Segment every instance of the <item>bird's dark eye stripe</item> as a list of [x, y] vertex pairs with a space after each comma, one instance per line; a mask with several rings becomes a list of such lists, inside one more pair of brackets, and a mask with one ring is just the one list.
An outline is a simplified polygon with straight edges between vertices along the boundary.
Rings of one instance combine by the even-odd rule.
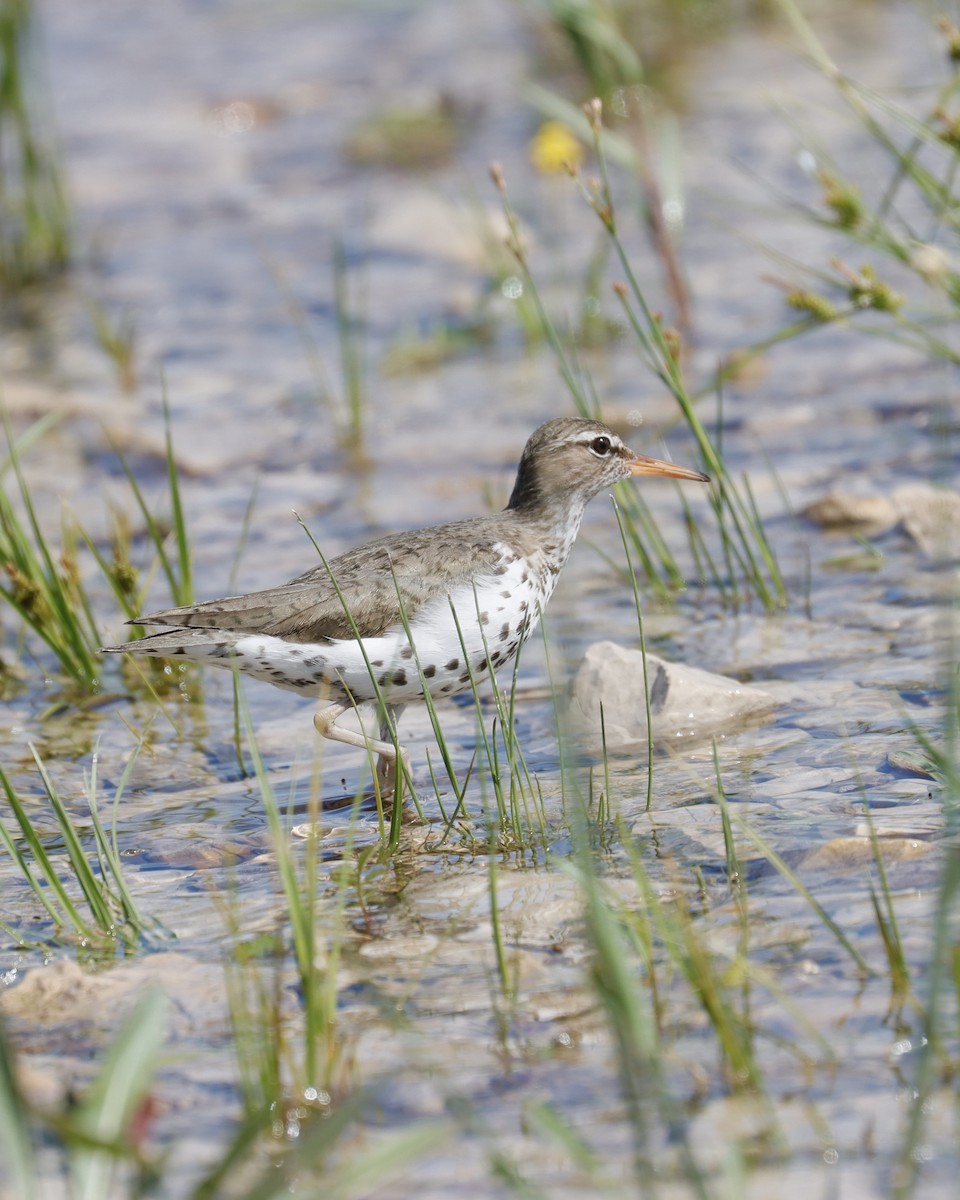
[[590, 445], [590, 449], [599, 456], [605, 456], [610, 453], [612, 446], [611, 438], [602, 435], [594, 438]]

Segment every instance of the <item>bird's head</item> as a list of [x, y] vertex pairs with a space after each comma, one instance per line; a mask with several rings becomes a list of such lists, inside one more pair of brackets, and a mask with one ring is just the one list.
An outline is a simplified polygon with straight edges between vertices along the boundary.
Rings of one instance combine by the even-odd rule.
[[650, 475], [706, 482], [710, 478], [701, 472], [637, 453], [628, 448], [616, 433], [600, 422], [579, 418], [559, 418], [542, 424], [528, 439], [521, 458], [516, 482], [508, 507], [552, 506], [558, 503], [582, 505], [605, 489], [632, 476]]

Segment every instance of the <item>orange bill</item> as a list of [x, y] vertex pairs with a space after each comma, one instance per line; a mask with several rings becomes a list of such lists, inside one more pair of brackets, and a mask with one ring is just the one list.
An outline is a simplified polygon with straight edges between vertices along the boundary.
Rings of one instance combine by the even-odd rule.
[[663, 460], [638, 454], [635, 454], [630, 464], [631, 474], [636, 475], [648, 475], [668, 477], [705, 482], [709, 482], [710, 477], [704, 473]]

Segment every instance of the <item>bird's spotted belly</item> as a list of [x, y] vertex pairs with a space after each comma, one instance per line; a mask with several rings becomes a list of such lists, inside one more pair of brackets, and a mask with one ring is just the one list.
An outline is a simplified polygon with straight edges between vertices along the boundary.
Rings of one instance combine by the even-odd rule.
[[358, 702], [376, 700], [378, 688], [384, 699], [397, 704], [423, 697], [425, 691], [438, 698], [467, 690], [494, 670], [512, 661], [523, 641], [536, 626], [549, 592], [532, 572], [515, 570], [512, 563], [503, 575], [484, 578], [469, 588], [463, 587], [420, 608], [409, 622], [410, 637], [401, 622], [381, 637], [335, 640], [317, 644], [296, 644], [277, 637], [250, 634], [238, 638], [232, 649], [232, 663], [237, 669], [285, 689], [318, 695], [351, 696]]

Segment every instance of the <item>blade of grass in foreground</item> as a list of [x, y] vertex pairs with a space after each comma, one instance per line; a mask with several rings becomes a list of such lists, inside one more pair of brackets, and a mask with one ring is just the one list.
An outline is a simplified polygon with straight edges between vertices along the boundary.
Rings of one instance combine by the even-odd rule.
[[634, 1172], [641, 1195], [652, 1195], [658, 1169], [653, 1158], [654, 1122], [663, 1122], [677, 1146], [685, 1179], [699, 1200], [707, 1200], [709, 1193], [685, 1135], [685, 1124], [678, 1102], [672, 1097], [667, 1083], [660, 1036], [654, 1012], [642, 981], [637, 978], [635, 965], [638, 955], [643, 962], [643, 946], [632, 939], [631, 930], [610, 907], [602, 886], [591, 824], [581, 797], [574, 802], [571, 826], [574, 848], [574, 863], [571, 869], [583, 892], [588, 940], [592, 950], [591, 981], [603, 1007], [617, 1048], [618, 1071], [634, 1137]]
[[[435, 1120], [414, 1124], [411, 1128], [389, 1134], [367, 1146], [364, 1153], [350, 1156], [342, 1164], [324, 1172], [322, 1190], [325, 1200], [361, 1200], [378, 1192], [401, 1174], [405, 1168], [442, 1146], [450, 1137], [455, 1128], [453, 1122], [448, 1120]], [[266, 1200], [258, 1196], [255, 1200]]]
[[[249, 752], [262, 797], [275, 855], [277, 871], [286, 903], [293, 946], [293, 956], [301, 991], [304, 1016], [304, 1059], [301, 1071], [303, 1088], [314, 1087], [329, 1091], [339, 1049], [336, 1025], [337, 973], [345, 926], [346, 888], [340, 888], [326, 960], [321, 967], [317, 965], [319, 858], [317, 830], [320, 798], [313, 799], [310, 825], [311, 833], [306, 840], [304, 863], [299, 874], [272, 785], [258, 748], [247, 708], [242, 706], [243, 724]], [[359, 793], [355, 800], [354, 813], [361, 797]]]
[[[479, 683], [470, 660], [466, 639], [453, 600], [449, 600], [451, 614], [457, 631], [476, 712], [478, 737], [489, 769], [489, 777], [495, 796], [500, 837], [509, 839], [512, 849], [533, 846], [536, 835], [545, 846], [546, 840], [546, 823], [539, 791], [526, 763], [515, 727], [515, 701], [519, 664], [522, 654], [522, 645], [514, 658], [511, 693], [507, 700], [497, 681], [483, 624], [480, 620], [479, 602], [475, 594], [476, 618], [484, 646], [484, 666], [488, 674], [500, 727], [500, 738], [497, 737], [496, 720], [491, 733], [487, 733], [479, 690]], [[506, 764], [500, 766], [500, 743], [506, 756]]]
[[144, 744], [149, 726], [144, 729], [126, 763], [114, 793], [109, 837], [101, 821], [97, 806], [97, 776], [99, 757], [99, 745], [94, 749], [89, 777], [86, 788], [89, 808], [96, 838], [96, 851], [100, 866], [102, 880], [111, 880], [114, 905], [122, 922], [122, 927], [129, 930], [131, 936], [142, 936], [146, 926], [150, 925], [153, 933], [169, 939], [175, 935], [158, 921], [148, 920], [142, 915], [126, 881], [117, 834], [120, 802]]
[[[102, 1142], [122, 1145], [135, 1111], [149, 1091], [158, 1054], [165, 1038], [169, 1001], [162, 992], [153, 988], [144, 995], [108, 1050], [101, 1070], [81, 1102], [71, 1122], [78, 1131]], [[101, 1200], [111, 1192], [117, 1156], [105, 1150], [83, 1148], [74, 1150], [72, 1168], [75, 1200]]]
[[[360, 649], [376, 700], [379, 713], [386, 713], [388, 709], [387, 698], [380, 684], [378, 676], [370, 660], [362, 637], [346, 598], [317, 541], [298, 513], [294, 513], [298, 522], [304, 530], [315, 550], [335, 591], [353, 635]], [[423, 812], [399, 744], [395, 723], [391, 721], [391, 733], [396, 754], [396, 787], [395, 800], [399, 800], [399, 793], [405, 784], [408, 790], [419, 817], [423, 819]], [[394, 803], [392, 807], [388, 844], [392, 850], [398, 844], [402, 807], [401, 803]], [[376, 792], [382, 839], [384, 831], [384, 811], [378, 776], [373, 759], [373, 752], [367, 749]]]
[[101, 933], [107, 934], [113, 927], [111, 905], [113, 898], [97, 877], [83, 850], [78, 833], [63, 802], [35, 748], [31, 745], [31, 751], [46, 793], [57, 819], [74, 877], [79, 885], [94, 922]]
[[739, 829], [757, 848], [760, 852], [807, 902], [824, 925], [831, 932], [859, 969], [866, 977], [876, 974], [847, 935], [829, 915], [820, 903], [784, 860], [762, 836], [748, 824], [742, 816], [731, 808], [725, 796], [718, 794], [716, 799], [722, 810], [735, 820]]
[[877, 833], [870, 807], [865, 796], [863, 807], [864, 817], [867, 823], [873, 858], [879, 882], [878, 888], [870, 880], [869, 893], [878, 927], [887, 957], [890, 985], [890, 1004], [892, 1012], [899, 1012], [910, 995], [910, 973], [891, 891], [880, 839]]
[[912, 1096], [896, 1161], [892, 1193], [894, 1200], [907, 1200], [919, 1194], [918, 1185], [925, 1156], [922, 1152], [924, 1135], [935, 1107], [931, 1102], [937, 1088], [955, 1076], [956, 1056], [950, 1049], [956, 1045], [957, 1014], [960, 1009], [960, 956], [956, 935], [960, 904], [960, 678], [957, 670], [959, 643], [955, 614], [947, 627], [950, 651], [943, 663], [946, 686], [942, 746], [937, 746], [919, 728], [913, 731], [919, 745], [935, 765], [943, 784], [942, 802], [946, 835], [942, 843], [944, 858], [936, 894], [927, 968], [922, 995], [923, 1011], [922, 1034], [910, 1083]]
[[28, 1109], [20, 1090], [16, 1076], [13, 1050], [0, 1020], [0, 1147], [5, 1152], [0, 1156], [7, 1165], [5, 1169], [6, 1183], [11, 1184], [17, 1200], [35, 1200], [40, 1195], [34, 1146], [28, 1116]]
[[[612, 500], [620, 532], [632, 585], [639, 630], [639, 639], [644, 678], [645, 715], [647, 730], [647, 775], [646, 812], [651, 810], [653, 797], [653, 783], [654, 747], [649, 679], [647, 663], [645, 634], [642, 609], [636, 575], [632, 562], [624, 517], [616, 498]], [[604, 747], [604, 763], [606, 768], [606, 751]]]

